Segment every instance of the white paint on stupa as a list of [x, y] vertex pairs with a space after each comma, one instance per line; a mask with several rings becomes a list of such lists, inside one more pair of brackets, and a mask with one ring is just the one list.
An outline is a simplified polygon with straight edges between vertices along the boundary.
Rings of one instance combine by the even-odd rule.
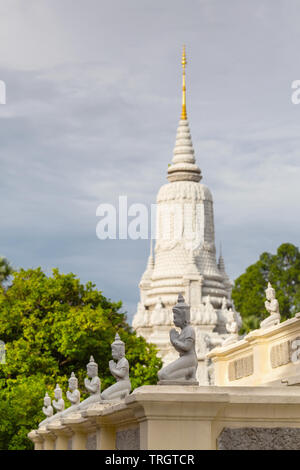
[[[140, 282], [140, 300], [133, 322], [133, 328], [148, 341], [156, 344], [165, 365], [177, 358], [169, 340], [169, 330], [173, 323], [172, 307], [176, 304], [178, 295], [181, 292], [191, 308], [191, 322], [196, 332], [196, 349], [198, 360], [197, 378], [202, 386], [213, 383], [213, 373], [212, 366], [205, 358], [206, 353], [215, 346], [220, 345], [228, 335], [226, 328], [229, 308], [233, 308], [231, 297], [232, 284], [226, 272], [222, 254], [217, 264], [216, 257], [213, 207], [213, 200], [210, 190], [200, 182], [202, 178], [200, 170], [196, 163], [185, 107], [185, 74], [183, 84], [183, 108], [177, 131], [172, 163], [168, 168], [168, 183], [160, 188], [157, 197], [155, 259], [152, 252], [152, 242], [147, 266]], [[237, 322], [241, 324], [240, 315], [236, 313]], [[186, 65], [185, 54], [182, 64]]]

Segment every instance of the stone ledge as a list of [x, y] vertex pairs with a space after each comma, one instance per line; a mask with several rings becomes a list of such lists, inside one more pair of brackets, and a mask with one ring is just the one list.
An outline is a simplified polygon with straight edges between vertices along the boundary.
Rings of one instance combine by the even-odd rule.
[[[77, 413], [71, 421], [72, 449], [85, 449], [86, 446], [99, 449], [113, 449], [129, 446], [138, 448], [138, 435], [140, 435], [140, 449], [158, 450], [163, 449], [215, 449], [218, 438], [224, 428], [300, 428], [300, 387], [276, 387], [258, 386], [254, 387], [226, 386], [210, 386], [157, 385], [153, 386], [144, 386], [137, 389], [121, 403], [99, 409], [94, 404], [92, 412], [101, 413], [97, 416], [89, 416], [80, 419]], [[44, 427], [29, 434], [37, 449], [42, 448], [46, 450], [67, 448], [69, 442], [61, 436], [62, 428], [58, 427], [56, 433], [54, 422], [51, 430]], [[93, 439], [92, 443], [87, 444], [88, 438]]]
[[170, 385], [174, 385], [191, 386], [199, 386], [199, 382], [195, 380], [186, 381], [174, 380], [161, 380], [156, 384], [159, 385], [163, 385], [161, 386]]

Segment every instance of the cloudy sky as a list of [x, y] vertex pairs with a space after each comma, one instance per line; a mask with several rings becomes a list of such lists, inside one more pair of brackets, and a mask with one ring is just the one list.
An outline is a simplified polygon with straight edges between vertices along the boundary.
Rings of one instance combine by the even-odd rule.
[[112, 300], [122, 299], [131, 318], [139, 295], [138, 282], [146, 264], [149, 242], [145, 240], [99, 240], [96, 236], [96, 208], [101, 203], [117, 203], [119, 195], [127, 195], [129, 202], [154, 203], [157, 191], [165, 182], [167, 166], [171, 159], [180, 112], [181, 60], [182, 43], [186, 43], [188, 60], [187, 77], [187, 108], [197, 161], [202, 171], [204, 184], [209, 186], [214, 196], [216, 243], [221, 241], [229, 275], [234, 279], [264, 251], [274, 252], [282, 242], [291, 242], [299, 246], [300, 220], [299, 211], [300, 189], [300, 106], [291, 103], [291, 82], [300, 78], [299, 57], [300, 31], [299, 24], [300, 4], [299, 0], [187, 0], [109, 0], [0, 0], [0, 77], [7, 85], [7, 105], [0, 105], [0, 196], [1, 212], [0, 253], [8, 258], [15, 267], [41, 267], [49, 274], [52, 267], [59, 267], [62, 272], [74, 272], [84, 281], [92, 280]]

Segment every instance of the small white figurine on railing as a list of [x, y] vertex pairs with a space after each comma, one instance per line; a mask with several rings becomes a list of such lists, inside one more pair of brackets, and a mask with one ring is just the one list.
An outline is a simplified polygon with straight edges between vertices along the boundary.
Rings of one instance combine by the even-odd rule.
[[72, 372], [68, 382], [69, 382], [69, 389], [66, 394], [69, 401], [71, 402], [72, 406], [74, 405], [78, 405], [80, 402], [80, 392], [78, 389], [78, 380], [75, 375], [74, 372]]
[[62, 414], [62, 418], [69, 414], [75, 411], [80, 403], [80, 392], [78, 389], [78, 380], [73, 371], [68, 381], [69, 385], [69, 389], [66, 394], [67, 398], [71, 403], [71, 406], [65, 410]]
[[237, 323], [235, 312], [230, 308], [227, 314], [227, 318], [226, 329], [229, 334], [229, 335], [224, 341], [221, 346], [226, 346], [233, 343], [237, 342], [239, 340], [238, 329], [239, 331], [238, 321]]
[[57, 412], [57, 413], [61, 413], [63, 411], [65, 407], [65, 403], [62, 397], [62, 391], [59, 385], [57, 384], [55, 389], [54, 392], [55, 400], [52, 400], [52, 403]]
[[94, 360], [93, 356], [90, 356], [90, 361], [87, 365], [87, 375], [91, 379], [85, 378], [84, 382], [86, 390], [89, 392], [90, 396], [79, 404], [78, 409], [82, 409], [85, 408], [91, 404], [97, 402], [101, 402], [101, 394], [100, 396], [101, 388], [101, 382], [98, 376], [98, 364]]
[[273, 289], [269, 281], [268, 286], [268, 287], [265, 292], [266, 292], [266, 296], [267, 300], [266, 299], [265, 306], [266, 310], [270, 313], [270, 315], [260, 323], [260, 327], [263, 328], [274, 326], [280, 323], [280, 316], [279, 305], [278, 301], [275, 296], [275, 290]]
[[111, 346], [113, 360], [109, 360], [109, 366], [111, 374], [115, 377], [116, 383], [107, 388], [101, 395], [102, 400], [119, 400], [124, 398], [130, 393], [131, 389], [131, 383], [129, 377], [129, 365], [128, 361], [125, 356], [125, 343], [121, 341], [120, 337], [118, 333], [116, 333], [114, 341]]
[[41, 422], [39, 426], [46, 424], [53, 415], [53, 408], [51, 404], [51, 399], [48, 394], [47, 391], [44, 398], [44, 405], [42, 409], [42, 410], [46, 417], [46, 419]]

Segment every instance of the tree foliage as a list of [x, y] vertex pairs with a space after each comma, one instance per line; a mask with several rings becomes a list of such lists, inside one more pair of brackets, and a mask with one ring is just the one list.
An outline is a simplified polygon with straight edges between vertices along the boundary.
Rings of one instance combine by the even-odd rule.
[[298, 248], [292, 244], [288, 243], [283, 243], [277, 250], [276, 254], [267, 253], [267, 252], [262, 253], [258, 261], [247, 268], [244, 274], [243, 274], [236, 279], [232, 294], [236, 309], [240, 312], [243, 320], [243, 330], [246, 332], [259, 327], [259, 323], [269, 315], [264, 306], [265, 296], [265, 290], [269, 280], [276, 291], [276, 297], [279, 303], [282, 320], [292, 317], [295, 313], [300, 311], [300, 253]]
[[109, 372], [108, 362], [111, 357], [111, 346], [117, 330], [126, 345], [126, 356], [130, 364], [130, 376], [133, 388], [146, 384], [156, 383], [157, 372], [161, 366], [161, 361], [156, 355], [157, 350], [154, 345], [147, 344], [145, 340], [135, 334], [127, 323], [125, 314], [120, 312], [122, 302], [112, 302], [104, 297], [90, 281], [84, 286], [74, 274], [61, 274], [57, 269], [53, 270], [52, 276], [48, 276], [39, 268], [15, 272], [11, 286], [6, 289], [0, 287], [0, 337], [6, 344], [6, 364], [0, 364], [0, 449], [19, 449], [30, 448], [30, 442], [26, 436], [44, 417], [41, 412], [45, 390], [53, 397], [54, 384], [59, 383], [62, 389], [66, 392], [70, 375], [73, 370], [79, 380], [79, 385], [82, 396], [86, 397], [83, 382], [91, 353], [98, 364], [102, 390], [113, 383], [114, 379]]
[[13, 273], [13, 269], [12, 267], [6, 258], [2, 257], [0, 257], [0, 285], [3, 285], [8, 279], [11, 275]]

